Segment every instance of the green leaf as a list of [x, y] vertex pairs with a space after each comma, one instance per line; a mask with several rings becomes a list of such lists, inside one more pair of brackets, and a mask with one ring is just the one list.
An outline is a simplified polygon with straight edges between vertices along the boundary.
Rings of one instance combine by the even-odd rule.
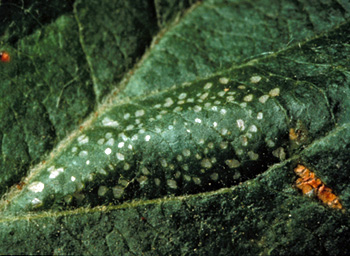
[[[3, 49], [11, 54], [12, 62], [1, 64], [1, 118], [1, 182], [4, 194], [1, 203], [0, 254], [111, 254], [115, 255], [216, 254], [291, 254], [336, 255], [350, 253], [341, 245], [350, 239], [349, 225], [350, 165], [349, 159], [350, 114], [349, 57], [350, 5], [346, 2], [325, 1], [321, 3], [265, 1], [228, 1], [210, 0], [196, 3], [182, 16], [176, 14], [190, 5], [192, 1], [158, 2], [114, 1], [75, 1], [71, 11], [57, 11], [57, 18], [29, 33], [25, 26], [31, 22], [22, 19], [18, 29], [5, 34]], [[293, 170], [299, 162], [311, 169], [341, 200], [342, 210], [332, 209], [317, 199], [303, 196], [294, 185], [297, 177]], [[297, 140], [289, 138], [290, 128], [298, 131]], [[22, 6], [19, 11], [32, 11]], [[13, 42], [16, 32], [20, 38]]]

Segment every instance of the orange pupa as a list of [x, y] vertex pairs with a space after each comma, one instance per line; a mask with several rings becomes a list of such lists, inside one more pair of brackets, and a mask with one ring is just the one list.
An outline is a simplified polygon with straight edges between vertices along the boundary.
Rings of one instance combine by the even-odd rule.
[[311, 171], [306, 167], [300, 164], [293, 170], [299, 177], [296, 182], [296, 187], [300, 189], [304, 195], [310, 196], [314, 195], [325, 204], [332, 208], [338, 209], [342, 209], [342, 206], [340, 202], [338, 197], [333, 193], [331, 189], [326, 186], [318, 177], [316, 177], [315, 173]]

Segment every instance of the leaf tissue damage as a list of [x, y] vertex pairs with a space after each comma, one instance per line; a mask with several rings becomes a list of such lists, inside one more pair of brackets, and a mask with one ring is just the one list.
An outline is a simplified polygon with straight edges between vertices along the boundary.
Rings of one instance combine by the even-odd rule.
[[[45, 84], [56, 76], [59, 81], [72, 71], [70, 80], [64, 80], [59, 90], [51, 95], [52, 99], [63, 98], [55, 105], [57, 109], [74, 103], [62, 90], [73, 90], [80, 107], [72, 107], [68, 121], [58, 115], [49, 99], [39, 102], [48, 127], [57, 127], [52, 137], [78, 116], [82, 118], [93, 110], [95, 111], [82, 126], [61, 142], [45, 161], [32, 169], [22, 184], [4, 197], [0, 207], [4, 215], [19, 214], [30, 211], [50, 210], [90, 218], [89, 207], [102, 206], [100, 214], [108, 219], [115, 213], [123, 215], [121, 210], [111, 207], [126, 202], [134, 202], [122, 208], [129, 213], [124, 221], [129, 224], [108, 231], [105, 246], [113, 252], [125, 253], [129, 251], [138, 254], [155, 246], [135, 245], [127, 234], [140, 228], [130, 216], [141, 215], [142, 225], [149, 224], [153, 227], [143, 232], [155, 237], [158, 253], [170, 250], [158, 237], [172, 240], [172, 247], [187, 251], [181, 240], [191, 230], [191, 237], [198, 233], [193, 211], [199, 216], [199, 223], [205, 223], [223, 231], [203, 237], [193, 239], [208, 239], [209, 250], [203, 242], [187, 245], [192, 250], [213, 251], [217, 245], [210, 237], [231, 237], [232, 251], [236, 253], [278, 252], [307, 252], [307, 245], [294, 246], [300, 231], [299, 227], [324, 219], [318, 231], [316, 227], [306, 226], [307, 234], [304, 240], [327, 241], [326, 229], [350, 224], [345, 219], [349, 205], [349, 128], [350, 94], [349, 73], [350, 39], [349, 4], [332, 2], [313, 5], [288, 1], [270, 6], [269, 1], [245, 2], [216, 1], [212, 0], [199, 4], [161, 36], [144, 58], [122, 84], [117, 95], [101, 105], [90, 104], [109, 92], [131, 66], [129, 59], [136, 59], [135, 51], [146, 46], [127, 45], [120, 35], [131, 35], [132, 25], [147, 24], [135, 38], [151, 38], [155, 33], [155, 27], [164, 21], [138, 16], [142, 11], [125, 4], [117, 10], [127, 17], [140, 17], [126, 21], [130, 27], [117, 30], [107, 25], [114, 22], [113, 15], [107, 14], [100, 27], [94, 27], [84, 9], [89, 10], [90, 3], [75, 2], [73, 16], [59, 17], [57, 22], [46, 26], [47, 34], [55, 38], [56, 33], [71, 37], [74, 46], [69, 64], [63, 70], [63, 63], [55, 64], [58, 70], [53, 76], [49, 70], [41, 88], [34, 85], [41, 80], [15, 70], [23, 60], [34, 72], [42, 72], [35, 59], [19, 57], [12, 66], [2, 63], [2, 73], [16, 76], [11, 81], [23, 95], [31, 95], [31, 91], [50, 90]], [[344, 210], [340, 211], [324, 207], [316, 198], [304, 198], [293, 185], [297, 178], [293, 171], [298, 163], [309, 168], [339, 197]], [[157, 227], [157, 218], [169, 220], [166, 211], [177, 220], [184, 230]], [[43, 42], [39, 34], [36, 39], [23, 37], [22, 48], [28, 42], [34, 46]], [[19, 122], [17, 117], [26, 114], [14, 110], [8, 99], [5, 106], [13, 112], [13, 124]], [[327, 242], [320, 251], [337, 254], [337, 246]], [[216, 205], [222, 216], [206, 216], [212, 205]], [[15, 139], [25, 142], [30, 137], [18, 134], [21, 126], [17, 126]], [[313, 212], [306, 224], [295, 215], [305, 216], [307, 212]], [[276, 236], [280, 231], [289, 244], [289, 249]], [[33, 83], [33, 88], [18, 89], [29, 81]], [[337, 229], [345, 240], [350, 231]], [[192, 195], [184, 198], [162, 199], [166, 196], [179, 196]], [[2, 132], [2, 142], [5, 146], [8, 133]], [[31, 96], [25, 102], [37, 102], [39, 98]], [[31, 151], [29, 146], [25, 152], [29, 158]], [[103, 17], [102, 12], [96, 11], [96, 17]], [[2, 154], [6, 156], [6, 147], [2, 146]], [[49, 32], [56, 26], [59, 32]], [[151, 214], [160, 208], [162, 213]], [[121, 56], [115, 63], [113, 56]], [[42, 128], [42, 134], [51, 134]], [[158, 203], [148, 199], [161, 199]], [[110, 212], [104, 213], [106, 205]], [[114, 248], [115, 240], [120, 245]]]

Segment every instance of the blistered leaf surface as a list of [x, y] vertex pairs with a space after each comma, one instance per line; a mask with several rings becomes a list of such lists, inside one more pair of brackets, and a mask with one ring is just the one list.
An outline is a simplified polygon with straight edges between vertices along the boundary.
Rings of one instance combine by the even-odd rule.
[[[145, 255], [240, 254], [284, 254], [341, 255], [350, 253], [341, 245], [350, 239], [348, 210], [349, 206], [349, 101], [349, 3], [331, 1], [314, 4], [290, 1], [212, 1], [195, 4], [184, 16], [169, 24], [171, 10], [189, 6], [189, 2], [142, 2], [142, 8], [125, 1], [104, 1], [96, 7], [93, 2], [75, 1], [72, 10], [61, 14], [52, 22], [31, 33], [18, 32], [21, 36], [15, 44], [9, 38], [3, 48], [11, 53], [14, 61], [1, 64], [3, 96], [1, 103], [2, 126], [1, 139], [2, 166], [1, 181], [7, 191], [1, 202], [0, 252], [6, 254], [82, 254]], [[294, 185], [297, 178], [293, 170], [298, 163], [306, 164], [340, 199], [344, 209], [334, 210], [313, 197], [303, 196]], [[152, 47], [144, 52], [153, 37]], [[156, 34], [164, 25], [166, 29]]]

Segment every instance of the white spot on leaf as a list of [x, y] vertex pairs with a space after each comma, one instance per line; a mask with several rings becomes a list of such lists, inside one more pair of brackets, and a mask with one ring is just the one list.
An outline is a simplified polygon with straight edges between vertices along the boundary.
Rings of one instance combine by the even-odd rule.
[[36, 193], [42, 192], [45, 186], [42, 182], [37, 182], [39, 181], [35, 182], [34, 182], [28, 185], [28, 189], [33, 192]]

